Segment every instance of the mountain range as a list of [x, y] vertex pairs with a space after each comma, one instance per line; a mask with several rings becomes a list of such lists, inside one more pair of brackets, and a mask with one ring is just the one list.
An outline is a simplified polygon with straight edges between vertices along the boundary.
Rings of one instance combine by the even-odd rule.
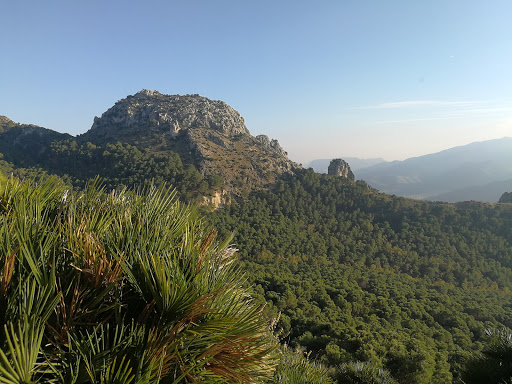
[[[5, 161], [17, 169], [40, 169], [50, 174], [67, 175], [81, 180], [83, 185], [89, 177], [105, 175], [106, 165], [119, 166], [120, 161], [127, 161], [157, 156], [161, 171], [155, 172], [151, 177], [175, 182], [176, 178], [198, 181], [189, 183], [189, 191], [216, 205], [228, 203], [232, 197], [245, 195], [251, 190], [271, 185], [280, 175], [300, 166], [289, 159], [286, 152], [277, 141], [265, 135], [252, 136], [246, 126], [243, 117], [226, 103], [208, 99], [198, 95], [166, 95], [150, 90], [143, 90], [117, 102], [99, 117], [95, 117], [92, 127], [85, 133], [76, 137], [33, 125], [15, 123], [4, 116], [0, 116], [0, 153]], [[497, 202], [503, 193], [512, 190], [512, 138], [502, 138], [453, 148], [437, 153], [397, 161], [387, 162], [380, 158], [363, 159], [352, 157], [345, 158], [357, 178], [365, 181], [371, 186], [383, 192], [411, 198], [452, 202], [472, 200], [490, 202]], [[136, 182], [144, 183], [143, 175], [133, 176], [141, 165], [133, 164], [131, 174], [118, 180], [120, 184]], [[317, 172], [326, 173], [330, 160], [318, 159], [306, 164]], [[166, 162], [174, 164], [175, 179], [166, 177], [172, 171], [161, 164]], [[141, 151], [140, 156], [127, 153]], [[4, 170], [10, 169], [4, 164]]]
[[[347, 157], [339, 156], [345, 161], [349, 164], [352, 171], [356, 172], [361, 169], [369, 167], [380, 163], [384, 163], [386, 161], [381, 158], [375, 158], [363, 159], [355, 157]], [[305, 168], [312, 168], [315, 172], [320, 173], [328, 173], [328, 167], [332, 159], [315, 159], [306, 164], [305, 163]]]
[[[436, 200], [450, 202], [474, 200], [488, 202], [497, 202], [504, 192], [512, 190], [512, 137], [473, 143], [445, 150], [440, 152], [398, 161], [387, 162], [381, 159], [370, 159], [344, 158], [351, 166], [357, 179], [362, 179], [375, 188], [383, 192], [418, 199]], [[327, 160], [315, 160], [307, 165], [320, 172], [325, 172]]]

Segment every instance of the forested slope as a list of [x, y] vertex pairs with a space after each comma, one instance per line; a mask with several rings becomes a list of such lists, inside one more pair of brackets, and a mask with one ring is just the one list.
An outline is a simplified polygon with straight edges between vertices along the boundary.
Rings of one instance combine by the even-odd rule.
[[[165, 183], [175, 186], [183, 200], [195, 200], [202, 201], [202, 195], [207, 195], [220, 190], [223, 184], [223, 179], [219, 175], [202, 176], [193, 164], [184, 164], [179, 154], [175, 152], [157, 148], [152, 150], [140, 149], [136, 146], [121, 142], [96, 145], [89, 142], [84, 143], [70, 137], [66, 137], [40, 141], [41, 136], [38, 131], [35, 135], [24, 135], [23, 140], [24, 146], [20, 148], [6, 140], [0, 143], [0, 168], [6, 173], [12, 173], [16, 176], [23, 178], [32, 177], [40, 177], [43, 173], [57, 175], [75, 187], [82, 188], [91, 180], [99, 176], [106, 188], [110, 189], [124, 186], [147, 185], [152, 183], [159, 184]], [[166, 147], [163, 141], [160, 147]]]
[[269, 312], [282, 312], [280, 324], [288, 336], [289, 343], [302, 345], [329, 364], [334, 365], [353, 360], [371, 361], [387, 368], [399, 382], [420, 383], [445, 383], [457, 380], [466, 357], [473, 351], [480, 350], [485, 340], [485, 328], [512, 327], [512, 206], [507, 204], [462, 203], [454, 205], [416, 201], [378, 193], [363, 182], [352, 183], [344, 179], [315, 174], [312, 170], [297, 170], [296, 175], [282, 179], [273, 190], [256, 192], [242, 204], [236, 204], [215, 213], [216, 226], [236, 233], [235, 240], [256, 293], [270, 303]]

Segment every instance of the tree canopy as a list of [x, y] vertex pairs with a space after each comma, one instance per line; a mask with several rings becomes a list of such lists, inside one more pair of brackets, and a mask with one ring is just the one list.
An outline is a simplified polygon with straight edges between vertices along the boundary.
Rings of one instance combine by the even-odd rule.
[[316, 174], [310, 170], [298, 170], [295, 175], [286, 177], [271, 190], [252, 193], [244, 203], [232, 205], [212, 214], [216, 227], [236, 232], [235, 240], [256, 294], [269, 304], [267, 310], [274, 313], [281, 312], [280, 325], [289, 335], [287, 341], [293, 346], [303, 346], [328, 365], [339, 366], [353, 362], [370, 363], [373, 370], [386, 369], [398, 383], [448, 383], [459, 379], [467, 357], [483, 348], [486, 343], [486, 329], [512, 326], [512, 208], [504, 204], [486, 204], [471, 202], [452, 204], [417, 201], [379, 193], [360, 181], [354, 183], [345, 179]]

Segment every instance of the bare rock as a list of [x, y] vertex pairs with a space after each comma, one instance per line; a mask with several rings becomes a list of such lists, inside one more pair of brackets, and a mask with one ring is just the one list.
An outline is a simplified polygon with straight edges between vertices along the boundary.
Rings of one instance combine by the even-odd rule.
[[354, 180], [355, 178], [353, 172], [352, 172], [348, 163], [342, 159], [333, 159], [330, 163], [329, 167], [328, 168], [328, 174], [331, 175], [346, 178], [350, 180]]
[[133, 134], [145, 132], [168, 132], [173, 137], [177, 136], [181, 131], [193, 128], [205, 128], [214, 130], [230, 137], [249, 134], [242, 116], [235, 110], [223, 101], [211, 100], [196, 94], [190, 95], [166, 95], [156, 91], [145, 89], [133, 95], [119, 101], [99, 117], [95, 117], [92, 127], [85, 135], [94, 136], [117, 136], [125, 134]]
[[255, 140], [265, 147], [266, 148], [277, 154], [281, 156], [286, 156], [288, 155], [286, 151], [281, 147], [278, 141], [279, 140], [273, 139], [272, 140], [266, 135], [259, 135], [255, 137]]

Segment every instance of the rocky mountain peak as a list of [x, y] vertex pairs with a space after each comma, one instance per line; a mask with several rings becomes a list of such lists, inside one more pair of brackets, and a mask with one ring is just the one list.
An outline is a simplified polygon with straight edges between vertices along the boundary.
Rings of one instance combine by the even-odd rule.
[[276, 181], [280, 174], [292, 172], [298, 165], [289, 160], [286, 152], [277, 141], [265, 135], [253, 137], [245, 125], [243, 117], [225, 102], [206, 98], [197, 94], [183, 95], [166, 95], [154, 90], [144, 89], [119, 101], [99, 117], [95, 117], [93, 127], [77, 139], [82, 143], [90, 142], [96, 145], [103, 145], [113, 142], [126, 143], [150, 153], [163, 153], [170, 151], [179, 155], [183, 164], [193, 165], [202, 177], [221, 176], [223, 181], [223, 191], [213, 200], [208, 200], [209, 204], [215, 205], [228, 203], [230, 196], [241, 196], [248, 191], [255, 188], [264, 188]]
[[282, 148], [278, 141], [279, 140], [273, 139], [272, 140], [266, 135], [261, 135], [255, 136], [255, 140], [271, 151], [278, 154], [279, 155], [285, 157], [288, 155], [286, 151]]
[[512, 203], [512, 192], [504, 192], [500, 198], [498, 202], [501, 203]]
[[353, 172], [352, 172], [348, 163], [342, 159], [333, 159], [330, 163], [328, 169], [328, 174], [331, 175], [346, 178], [350, 180], [354, 180], [355, 178]]
[[154, 90], [144, 89], [134, 95], [129, 96], [119, 101], [99, 117], [95, 117], [94, 122], [89, 132], [84, 136], [107, 137], [121, 135], [130, 135], [145, 132], [168, 133], [172, 136], [178, 135], [181, 131], [196, 128], [202, 128], [211, 129], [230, 137], [249, 134], [243, 118], [238, 112], [223, 101], [212, 100], [196, 94], [190, 95], [166, 95]]
[[149, 96], [162, 95], [161, 93], [155, 90], [142, 89], [142, 90], [138, 92], [133, 96]]

